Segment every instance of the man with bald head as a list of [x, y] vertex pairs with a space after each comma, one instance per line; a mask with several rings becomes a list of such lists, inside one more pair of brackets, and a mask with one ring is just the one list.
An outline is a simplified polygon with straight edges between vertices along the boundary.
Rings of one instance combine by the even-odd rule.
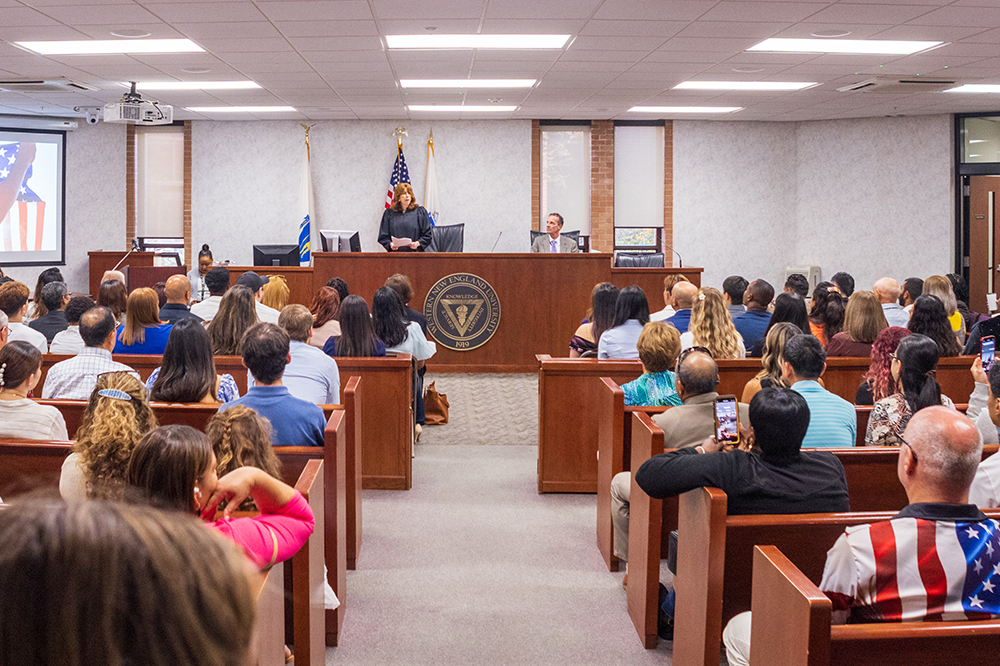
[[692, 308], [695, 300], [698, 296], [698, 287], [689, 282], [680, 282], [675, 285], [671, 291], [671, 305], [676, 313], [672, 316], [664, 321], [673, 326], [681, 333], [686, 333], [689, 329]]
[[[848, 527], [828, 552], [820, 588], [832, 602], [832, 623], [865, 622], [934, 621], [981, 619], [1000, 616], [1000, 522], [986, 517], [975, 505], [968, 503], [969, 489], [981, 457], [982, 445], [977, 427], [961, 413], [940, 405], [919, 410], [907, 424], [898, 456], [897, 475], [910, 504], [889, 521]], [[723, 634], [730, 666], [749, 663], [750, 613], [735, 616]]]
[[909, 323], [910, 314], [898, 302], [901, 290], [897, 281], [888, 277], [883, 277], [874, 283], [873, 292], [880, 302], [889, 326], [893, 326], [906, 328]]
[[184, 274], [174, 274], [167, 279], [165, 289], [166, 302], [159, 312], [159, 319], [165, 323], [173, 324], [181, 320], [190, 318], [202, 322], [202, 318], [192, 313], [189, 308], [191, 297], [191, 282]]

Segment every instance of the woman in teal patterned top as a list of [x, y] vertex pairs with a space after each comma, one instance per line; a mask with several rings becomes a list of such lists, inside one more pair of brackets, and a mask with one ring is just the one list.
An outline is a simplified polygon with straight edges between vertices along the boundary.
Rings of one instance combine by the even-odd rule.
[[637, 348], [644, 372], [639, 378], [622, 386], [626, 406], [677, 406], [682, 404], [675, 387], [676, 374], [669, 369], [674, 366], [681, 349], [680, 335], [676, 328], [663, 322], [649, 322], [644, 326], [637, 343]]

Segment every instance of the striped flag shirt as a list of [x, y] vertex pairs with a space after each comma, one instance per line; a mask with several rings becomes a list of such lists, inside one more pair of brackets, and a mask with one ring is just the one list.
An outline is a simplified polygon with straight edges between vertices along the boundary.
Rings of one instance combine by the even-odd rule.
[[829, 551], [820, 588], [833, 601], [833, 622], [929, 621], [980, 620], [1000, 615], [1000, 524], [984, 515], [973, 505], [915, 504], [909, 506], [891, 520], [848, 528]]
[[410, 179], [401, 144], [397, 147], [397, 155], [392, 174], [390, 179], [385, 206], [386, 210], [392, 206], [394, 188], [401, 182], [409, 183]]
[[[26, 185], [32, 176], [32, 169], [30, 165], [25, 174], [13, 205], [6, 211], [0, 225], [2, 229], [4, 251], [20, 250], [25, 251], [29, 250], [28, 241], [29, 231], [34, 233], [34, 250], [42, 250], [42, 238], [41, 234], [43, 227], [45, 204], [37, 194]], [[7, 178], [16, 159], [21, 143], [0, 145], [0, 183]]]

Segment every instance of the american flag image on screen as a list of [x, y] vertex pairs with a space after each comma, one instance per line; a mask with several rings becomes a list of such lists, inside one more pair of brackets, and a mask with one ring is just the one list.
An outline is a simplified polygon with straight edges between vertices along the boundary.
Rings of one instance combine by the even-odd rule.
[[410, 183], [407, 167], [401, 144], [397, 150], [397, 156], [389, 184], [385, 206], [386, 209], [390, 208], [392, 204], [394, 188], [401, 182]]
[[[32, 169], [29, 165], [18, 191], [15, 200], [0, 222], [3, 239], [3, 249], [11, 252], [14, 248], [13, 230], [17, 229], [19, 249], [27, 252], [29, 227], [34, 231], [34, 248], [37, 252], [42, 249], [43, 229], [45, 202], [26, 185], [32, 176]], [[21, 143], [0, 145], [0, 183], [9, 177], [21, 145]]]

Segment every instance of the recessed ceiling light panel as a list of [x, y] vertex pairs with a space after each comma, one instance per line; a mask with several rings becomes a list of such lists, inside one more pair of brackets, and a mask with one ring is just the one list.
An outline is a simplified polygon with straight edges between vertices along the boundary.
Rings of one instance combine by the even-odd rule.
[[402, 88], [530, 88], [536, 83], [536, 79], [404, 79], [399, 81]]
[[[260, 88], [260, 85], [252, 81], [150, 81], [137, 83], [137, 90], [164, 91], [191, 90], [221, 90], [254, 89]], [[130, 83], [122, 81], [121, 86], [130, 87]]]
[[510, 112], [515, 110], [519, 107], [513, 105], [509, 106], [491, 105], [482, 106], [468, 105], [410, 105], [407, 107], [410, 111], [425, 112], [460, 112], [477, 113], [500, 112]]
[[296, 108], [289, 106], [218, 106], [216, 107], [186, 107], [187, 110], [202, 113], [258, 113], [281, 112], [295, 112]]
[[1000, 93], [1000, 84], [966, 84], [945, 90], [944, 92], [963, 93]]
[[721, 81], [687, 81], [674, 86], [674, 89], [737, 91], [796, 91], [818, 85], [818, 82], [783, 82]]
[[41, 55], [83, 55], [128, 54], [180, 53], [203, 52], [202, 48], [188, 39], [125, 39], [123, 40], [90, 40], [13, 42], [17, 46]]
[[627, 110], [628, 112], [643, 113], [670, 114], [679, 113], [690, 114], [718, 114], [735, 112], [743, 109], [743, 107], [710, 107], [688, 106], [635, 106]]
[[386, 35], [386, 43], [390, 49], [561, 49], [566, 43], [571, 35], [531, 34], [418, 34], [414, 35]]
[[945, 42], [935, 41], [859, 40], [770, 38], [751, 47], [746, 51], [757, 52], [780, 52], [846, 54], [903, 55], [908, 55], [940, 46]]

